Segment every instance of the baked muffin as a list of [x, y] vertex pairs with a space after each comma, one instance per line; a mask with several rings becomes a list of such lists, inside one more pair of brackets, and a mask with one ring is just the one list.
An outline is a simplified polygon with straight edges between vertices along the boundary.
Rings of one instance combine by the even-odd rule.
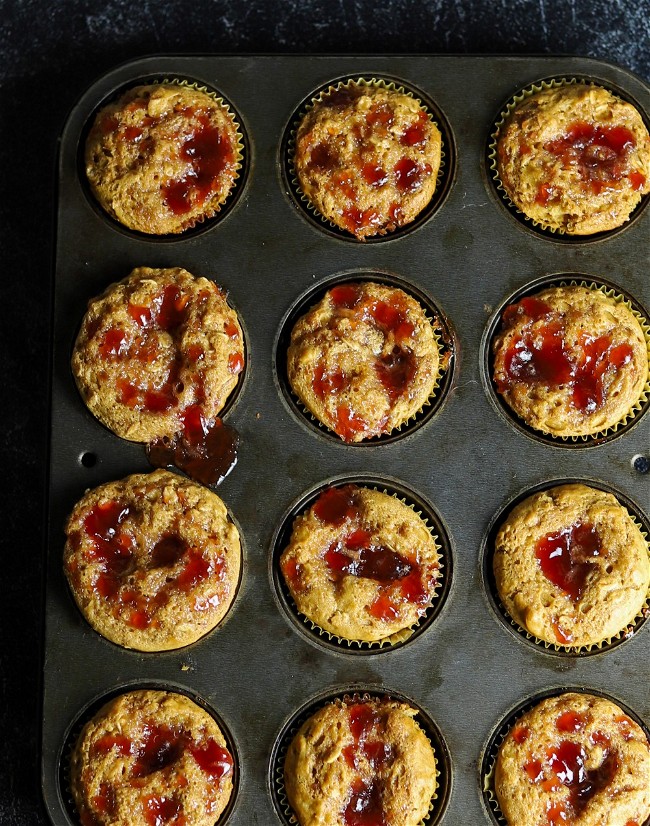
[[310, 508], [295, 520], [290, 540], [280, 559], [280, 568], [298, 611], [320, 628], [341, 638], [368, 642], [380, 640], [416, 624], [433, 601], [440, 571], [440, 556], [437, 544], [423, 519], [410, 507], [390, 494], [349, 484], [341, 487], [331, 487], [322, 492]]
[[628, 512], [612, 494], [581, 484], [564, 484], [532, 495], [516, 506], [501, 525], [496, 538], [493, 565], [497, 589], [504, 606], [514, 621], [535, 637], [553, 644], [576, 646], [586, 646], [599, 643], [617, 635], [638, 616], [646, 602], [650, 585], [650, 567], [648, 543]]
[[118, 645], [143, 651], [158, 651], [177, 648], [194, 642], [216, 626], [226, 614], [236, 594], [241, 569], [241, 550], [238, 532], [219, 497], [208, 489], [168, 471], [158, 470], [148, 474], [135, 474], [119, 481], [107, 483], [87, 492], [75, 506], [67, 521], [64, 555], [64, 570], [74, 598], [85, 618], [97, 632]]
[[642, 826], [650, 815], [650, 745], [643, 729], [612, 702], [603, 698], [581, 693], [566, 693], [544, 700], [516, 721], [499, 749], [495, 773], [495, 789], [500, 808], [509, 826], [559, 826], [566, 823], [575, 826]]
[[517, 415], [530, 427], [556, 437], [576, 437], [594, 435], [616, 425], [632, 414], [642, 398], [648, 381], [648, 346], [640, 322], [626, 304], [611, 297], [599, 290], [576, 285], [550, 287], [509, 306], [503, 312], [501, 326], [493, 341], [494, 368], [493, 377], [498, 392]]
[[650, 191], [650, 135], [638, 111], [630, 104], [619, 99], [602, 87], [579, 83], [556, 86], [527, 96], [511, 110], [498, 130], [496, 146], [496, 164], [498, 176], [511, 202], [528, 217], [543, 227], [573, 235], [587, 235], [616, 228], [626, 222], [642, 197]]
[[434, 391], [441, 367], [439, 347], [432, 327], [421, 306], [414, 298], [398, 288], [373, 282], [342, 283], [330, 289], [320, 301], [298, 320], [293, 329], [287, 355], [287, 373], [291, 388], [301, 402], [316, 419], [347, 442], [355, 442], [389, 433], [406, 422], [423, 408]]
[[437, 785], [436, 762], [431, 744], [414, 718], [417, 712], [407, 704], [380, 698], [362, 700], [352, 698], [329, 703], [314, 714], [302, 725], [289, 746], [284, 765], [284, 781], [288, 800], [300, 826], [348, 826], [352, 824], [380, 824], [384, 826], [417, 826], [428, 813]]
[[129, 229], [153, 235], [177, 234], [216, 214], [234, 187], [241, 161], [241, 142], [238, 127], [226, 104], [197, 88], [173, 83], [158, 84], [138, 86], [127, 91], [118, 100], [103, 107], [96, 116], [85, 143], [85, 168], [91, 190], [101, 206], [111, 217]]
[[408, 94], [384, 86], [351, 82], [333, 89], [319, 97], [300, 122], [296, 134], [293, 164], [301, 190], [315, 208], [330, 222], [360, 239], [392, 231], [409, 223], [429, 204], [436, 188], [442, 145], [440, 132], [420, 103]]
[[236, 312], [228, 304], [225, 293], [212, 281], [194, 276], [182, 268], [155, 269], [139, 266], [124, 280], [110, 286], [99, 296], [90, 301], [74, 346], [72, 358], [72, 370], [81, 396], [91, 412], [119, 437], [134, 441], [159, 444], [164, 455], [158, 466], [175, 463], [194, 478], [207, 484], [214, 481], [210, 459], [219, 455], [219, 437], [225, 433], [218, 416], [237, 383], [244, 366], [244, 339]]
[[106, 704], [83, 728], [71, 756], [71, 789], [82, 826], [147, 826], [169, 824], [188, 826], [214, 826], [232, 795], [234, 763], [221, 730], [212, 716], [184, 695], [166, 691], [136, 690], [119, 696]]

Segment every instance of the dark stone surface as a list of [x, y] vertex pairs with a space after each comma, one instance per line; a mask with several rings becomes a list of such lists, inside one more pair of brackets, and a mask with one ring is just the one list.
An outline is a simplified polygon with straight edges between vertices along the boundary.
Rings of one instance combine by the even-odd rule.
[[154, 0], [93, 2], [29, 0], [0, 1], [0, 87], [3, 127], [0, 153], [4, 196], [0, 202], [3, 315], [4, 421], [1, 440], [4, 475], [3, 615], [0, 678], [0, 719], [4, 745], [0, 759], [0, 823], [4, 826], [36, 826], [47, 821], [40, 800], [39, 780], [40, 652], [42, 585], [41, 580], [45, 511], [47, 449], [49, 330], [55, 194], [54, 166], [57, 136], [71, 106], [97, 76], [124, 60], [155, 53], [319, 52], [324, 53], [547, 53], [584, 55], [616, 62], [650, 80], [650, 0], [459, 0], [374, 0], [200, 0], [159, 3]]

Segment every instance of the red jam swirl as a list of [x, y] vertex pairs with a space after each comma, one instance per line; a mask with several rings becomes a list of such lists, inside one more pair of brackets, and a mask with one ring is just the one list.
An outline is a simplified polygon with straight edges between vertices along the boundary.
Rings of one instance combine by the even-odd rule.
[[149, 826], [164, 826], [173, 823], [173, 826], [185, 826], [186, 820], [183, 814], [183, 809], [181, 801], [173, 797], [168, 797], [160, 795], [150, 795], [144, 797], [142, 801], [142, 808], [146, 821]]
[[[349, 766], [359, 772], [362, 758], [368, 762], [373, 773], [377, 773], [391, 762], [393, 755], [392, 747], [381, 739], [381, 716], [369, 704], [359, 703], [348, 707], [349, 724], [353, 742], [343, 749], [343, 755]], [[344, 823], [348, 826], [387, 826], [383, 808], [381, 779], [376, 774], [363, 778], [360, 773], [352, 782], [349, 798], [343, 813]]]
[[595, 527], [588, 523], [578, 522], [559, 532], [544, 536], [536, 543], [535, 554], [544, 575], [555, 585], [567, 594], [574, 602], [578, 602], [585, 590], [590, 573], [594, 570], [594, 558], [607, 556], [607, 550], [603, 548], [600, 536]]
[[355, 489], [351, 484], [339, 488], [333, 487], [328, 488], [320, 494], [312, 508], [313, 512], [321, 522], [336, 526], [342, 525], [347, 520], [351, 520], [360, 514], [354, 495]]

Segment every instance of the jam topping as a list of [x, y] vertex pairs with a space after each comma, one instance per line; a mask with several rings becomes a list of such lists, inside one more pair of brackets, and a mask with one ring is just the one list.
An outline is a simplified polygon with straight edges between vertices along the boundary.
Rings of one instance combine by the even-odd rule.
[[[390, 764], [393, 758], [393, 748], [381, 739], [382, 717], [370, 704], [358, 703], [348, 707], [349, 727], [354, 741], [343, 749], [343, 755], [348, 765], [359, 773], [352, 782], [349, 798], [343, 813], [344, 823], [348, 826], [387, 826], [383, 809], [381, 770]], [[364, 760], [368, 764], [370, 771], [363, 766]]]
[[173, 822], [174, 826], [184, 826], [186, 821], [182, 813], [182, 805], [181, 801], [173, 797], [168, 797], [156, 795], [150, 795], [143, 798], [142, 803], [143, 812], [147, 823], [151, 826], [164, 826]]
[[219, 181], [221, 174], [231, 169], [235, 161], [235, 155], [230, 139], [211, 124], [206, 114], [200, 114], [197, 128], [187, 136], [179, 153], [180, 158], [188, 163], [190, 168], [181, 179], [170, 181], [163, 186], [162, 190], [165, 203], [174, 215], [185, 214], [195, 207], [200, 207], [219, 190]]
[[403, 193], [412, 193], [418, 190], [422, 185], [426, 177], [430, 175], [432, 171], [431, 167], [428, 163], [420, 164], [410, 158], [404, 157], [399, 160], [395, 165], [393, 172], [394, 172], [396, 187]]
[[599, 534], [595, 527], [588, 523], [577, 522], [559, 532], [543, 536], [536, 544], [535, 553], [543, 573], [551, 582], [562, 590], [575, 602], [579, 601], [586, 587], [589, 575], [594, 569], [594, 558], [607, 556], [607, 550], [603, 548]]
[[415, 355], [411, 351], [396, 345], [390, 354], [381, 356], [375, 364], [375, 369], [392, 405], [394, 405], [398, 398], [405, 393], [414, 378], [417, 368], [417, 361]]
[[346, 575], [371, 579], [381, 584], [390, 583], [408, 576], [417, 565], [408, 561], [405, 557], [383, 546], [373, 545], [369, 531], [357, 530], [344, 539], [333, 544], [325, 553], [325, 560], [330, 570], [339, 577]]
[[565, 326], [563, 320], [543, 302], [533, 298], [527, 298], [505, 309], [503, 316], [503, 328], [507, 330], [520, 318], [529, 319], [505, 352], [503, 362], [504, 374], [497, 379], [498, 392], [507, 392], [515, 383], [567, 386], [571, 392], [570, 399], [572, 406], [584, 414], [589, 415], [601, 408], [606, 400], [606, 379], [609, 374], [631, 362], [634, 351], [629, 343], [615, 344], [610, 335], [594, 336], [583, 333], [574, 347], [570, 350], [565, 339]]
[[573, 122], [562, 137], [545, 144], [545, 149], [558, 157], [565, 169], [576, 168], [583, 181], [587, 182], [593, 193], [597, 194], [626, 177], [627, 169], [626, 163], [631, 151], [636, 145], [635, 137], [628, 128], [620, 126], [605, 126], [584, 122]]
[[321, 522], [339, 527], [347, 520], [355, 518], [359, 512], [354, 496], [355, 487], [348, 485], [339, 488], [333, 487], [328, 488], [320, 494], [312, 509], [314, 513]]
[[562, 713], [556, 720], [556, 727], [558, 731], [566, 733], [567, 732], [576, 732], [582, 730], [586, 725], [587, 721], [583, 714], [570, 710]]

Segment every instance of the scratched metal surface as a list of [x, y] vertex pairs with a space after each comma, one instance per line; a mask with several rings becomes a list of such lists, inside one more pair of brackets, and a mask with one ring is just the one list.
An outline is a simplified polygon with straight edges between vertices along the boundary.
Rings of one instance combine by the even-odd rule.
[[[561, 478], [590, 479], [613, 487], [648, 512], [650, 478], [634, 472], [630, 459], [649, 448], [650, 414], [622, 438], [591, 449], [566, 450], [541, 444], [513, 429], [489, 399], [480, 371], [482, 339], [493, 311], [509, 294], [535, 279], [553, 273], [582, 273], [612, 280], [646, 306], [650, 304], [650, 283], [647, 276], [650, 209], [622, 233], [592, 243], [556, 243], [522, 228], [496, 200], [482, 169], [487, 133], [502, 103], [517, 89], [545, 76], [577, 73], [615, 85], [650, 110], [648, 86], [621, 68], [589, 59], [455, 56], [339, 57], [204, 57], [154, 57], [124, 65], [104, 76], [84, 95], [67, 122], [61, 141], [56, 262], [49, 533], [47, 561], [42, 752], [42, 787], [48, 812], [55, 826], [70, 824], [58, 771], [66, 734], [86, 705], [118, 689], [150, 683], [187, 690], [215, 709], [234, 737], [242, 774], [230, 825], [277, 823], [268, 783], [269, 759], [277, 735], [289, 718], [312, 697], [353, 685], [399, 692], [421, 707], [438, 726], [451, 755], [452, 789], [444, 823], [490, 823], [480, 795], [479, 765], [486, 740], [509, 709], [537, 692], [572, 686], [607, 692], [650, 723], [650, 691], [647, 676], [650, 631], [647, 623], [631, 640], [611, 651], [584, 658], [557, 657], [515, 638], [497, 618], [483, 587], [479, 550], [493, 517], [507, 501], [530, 486]], [[86, 488], [148, 468], [143, 448], [116, 438], [95, 421], [78, 398], [68, 366], [73, 337], [88, 299], [137, 266], [181, 266], [226, 286], [247, 331], [249, 362], [242, 392], [226, 419], [240, 431], [242, 443], [238, 465], [218, 490], [241, 528], [246, 562], [242, 588], [224, 625], [199, 643], [180, 651], [146, 655], [122, 650], [99, 637], [82, 621], [67, 591], [61, 568], [62, 528], [67, 513]], [[364, 657], [328, 651], [299, 633], [279, 608], [268, 569], [273, 535], [293, 502], [326, 479], [351, 475], [398, 481], [432, 503], [450, 534], [455, 575], [443, 611], [426, 631], [402, 649]], [[349, 447], [319, 434], [295, 414], [278, 386], [274, 355], [282, 320], [302, 293], [335, 274], [374, 272], [397, 276], [429, 296], [451, 321], [459, 343], [454, 384], [440, 412], [412, 435], [387, 445]], [[334, 237], [305, 218], [285, 189], [278, 155], [287, 120], [303, 98], [326, 81], [345, 74], [392, 75], [425, 91], [449, 120], [457, 151], [456, 175], [446, 204], [417, 231], [394, 240], [364, 245]], [[76, 172], [79, 135], [98, 102], [123, 84], [154, 74], [197, 78], [220, 90], [238, 110], [250, 143], [251, 165], [245, 188], [232, 211], [206, 234], [170, 241], [137, 238], [114, 228], [90, 206]], [[98, 461], [88, 468], [81, 459], [88, 453]]]

